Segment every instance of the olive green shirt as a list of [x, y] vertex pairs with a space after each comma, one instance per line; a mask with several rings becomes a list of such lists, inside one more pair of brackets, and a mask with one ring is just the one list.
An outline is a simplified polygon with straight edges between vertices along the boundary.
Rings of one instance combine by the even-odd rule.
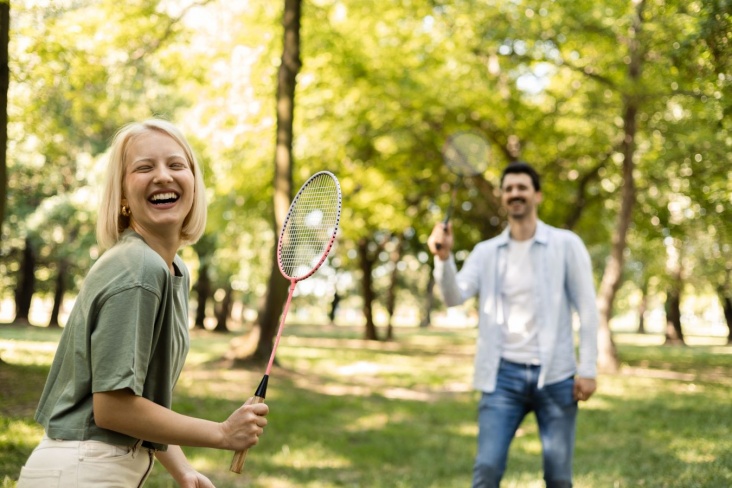
[[[167, 408], [171, 408], [173, 388], [181, 372], [189, 347], [188, 324], [188, 296], [190, 285], [188, 270], [180, 257], [175, 257], [176, 276], [172, 275], [163, 258], [147, 245], [139, 234], [127, 229], [117, 244], [102, 255], [87, 275], [64, 329], [35, 417], [51, 439], [78, 440], [96, 440], [119, 445], [133, 445], [138, 440], [124, 434], [100, 428], [95, 424], [92, 397], [93, 393], [129, 389], [134, 393]], [[146, 442], [146, 446], [161, 450], [168, 446]]]

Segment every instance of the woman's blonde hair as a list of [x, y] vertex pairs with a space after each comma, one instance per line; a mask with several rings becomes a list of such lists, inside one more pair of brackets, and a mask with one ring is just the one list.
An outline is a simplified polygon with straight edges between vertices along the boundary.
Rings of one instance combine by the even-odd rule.
[[110, 148], [103, 191], [99, 203], [97, 227], [97, 239], [102, 251], [111, 247], [118, 241], [121, 233], [130, 226], [130, 217], [122, 214], [121, 207], [127, 150], [130, 143], [138, 135], [151, 131], [157, 131], [168, 135], [180, 145], [184, 152], [194, 176], [194, 199], [192, 207], [184, 221], [181, 233], [181, 245], [196, 243], [206, 228], [207, 206], [204, 181], [202, 171], [193, 151], [180, 130], [171, 123], [165, 120], [152, 118], [141, 122], [136, 122], [125, 125], [116, 133]]

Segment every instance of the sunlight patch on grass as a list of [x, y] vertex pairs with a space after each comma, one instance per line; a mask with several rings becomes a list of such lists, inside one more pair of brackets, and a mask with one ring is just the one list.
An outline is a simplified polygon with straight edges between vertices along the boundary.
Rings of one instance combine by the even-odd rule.
[[678, 459], [683, 462], [689, 464], [693, 464], [710, 463], [714, 462], [717, 458], [716, 456], [710, 453], [701, 453], [697, 451], [684, 451], [677, 455]]
[[35, 447], [40, 440], [43, 434], [43, 430], [40, 425], [20, 420], [7, 420], [2, 423], [2, 429], [0, 429], [0, 445], [12, 445], [30, 448]]
[[536, 438], [527, 438], [525, 434], [517, 437], [523, 437], [522, 441], [519, 446], [517, 443], [516, 449], [518, 449], [522, 452], [529, 455], [534, 456], [540, 457], [542, 452], [542, 447], [540, 439]]
[[713, 354], [723, 354], [732, 355], [732, 345], [723, 345], [725, 346], [711, 347], [709, 351]]
[[469, 422], [464, 422], [455, 424], [448, 430], [457, 436], [472, 438], [477, 436], [478, 431], [478, 427], [476, 422], [473, 421]]
[[256, 478], [258, 482], [256, 486], [264, 486], [274, 488], [294, 488], [304, 486], [306, 487], [310, 485], [303, 485], [296, 483], [291, 482], [281, 477], [267, 476], [260, 476]]
[[51, 363], [57, 347], [57, 343], [49, 342], [38, 342], [11, 340], [0, 341], [0, 354], [5, 361], [15, 364], [22, 365], [47, 365]]
[[270, 458], [270, 460], [280, 465], [300, 469], [346, 468], [352, 466], [351, 461], [344, 457], [336, 455], [330, 450], [324, 449], [320, 444], [310, 444], [307, 448], [301, 447], [292, 451], [286, 443], [281, 449]]
[[390, 365], [378, 364], [373, 362], [363, 361], [357, 361], [357, 362], [341, 366], [334, 369], [334, 373], [344, 376], [375, 375], [389, 370], [394, 371], [394, 367]]
[[347, 432], [358, 432], [362, 430], [370, 430], [383, 428], [391, 421], [396, 421], [398, 420], [394, 414], [390, 414], [386, 412], [385, 412], [362, 416], [352, 421], [350, 425], [345, 426], [343, 430]]

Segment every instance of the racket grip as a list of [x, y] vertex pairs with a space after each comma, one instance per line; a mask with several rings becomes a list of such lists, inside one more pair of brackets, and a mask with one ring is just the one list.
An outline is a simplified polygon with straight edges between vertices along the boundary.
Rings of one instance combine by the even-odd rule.
[[[233, 457], [230, 467], [230, 471], [238, 474], [241, 473], [248, 451], [248, 449], [240, 451], [236, 451]], [[264, 402], [264, 397], [257, 396], [255, 395], [247, 400], [244, 405], [259, 404]]]
[[[450, 215], [448, 214], [443, 222], [443, 228], [446, 233], [448, 229], [448, 223]], [[440, 243], [436, 243], [435, 246], [438, 251], [442, 249], [442, 244]]]
[[[259, 404], [263, 403], [265, 399], [269, 375], [265, 374], [259, 384], [254, 396], [250, 397], [243, 405]], [[230, 471], [238, 474], [242, 471], [248, 450], [236, 451], [233, 457], [230, 467]]]

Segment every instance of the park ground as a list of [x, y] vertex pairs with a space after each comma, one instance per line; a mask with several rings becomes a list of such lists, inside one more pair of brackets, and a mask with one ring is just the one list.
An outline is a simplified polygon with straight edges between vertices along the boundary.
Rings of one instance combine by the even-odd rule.
[[[476, 329], [472, 327], [396, 328], [394, 342], [364, 342], [361, 327], [288, 324], [278, 352], [278, 363], [270, 378], [267, 402], [271, 407], [270, 423], [258, 446], [250, 450], [243, 475], [228, 473], [231, 453], [205, 449], [185, 449], [195, 467], [209, 476], [219, 488], [246, 486], [258, 488], [323, 487], [469, 487], [477, 431], [475, 408], [478, 396], [470, 387]], [[599, 377], [597, 394], [581, 407], [575, 461], [575, 487], [699, 487], [720, 488], [732, 486], [732, 347], [720, 336], [687, 334], [687, 346], [666, 347], [660, 334], [615, 333], [622, 366], [618, 373]], [[13, 488], [22, 464], [43, 433], [32, 418], [61, 330], [43, 327], [2, 324], [0, 328], [0, 357], [7, 364], [0, 366], [0, 487]], [[252, 394], [264, 371], [257, 369], [232, 369], [222, 359], [234, 334], [193, 331], [191, 353], [176, 390], [175, 411], [220, 421]], [[504, 487], [541, 488], [540, 445], [533, 417], [528, 417], [513, 444]], [[170, 478], [157, 463], [147, 487], [174, 487]]]

